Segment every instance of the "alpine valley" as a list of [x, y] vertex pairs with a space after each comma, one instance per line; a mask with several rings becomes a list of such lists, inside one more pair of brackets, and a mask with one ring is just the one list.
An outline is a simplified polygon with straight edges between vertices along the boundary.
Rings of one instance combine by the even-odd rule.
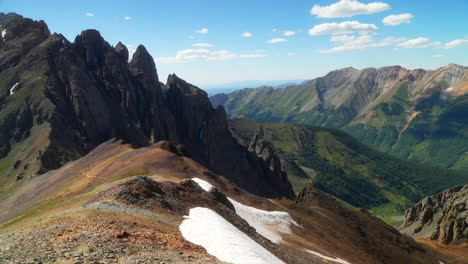
[[57, 33], [51, 33], [45, 22], [33, 20], [14, 13], [0, 13], [0, 263], [269, 263], [414, 264], [468, 263], [467, 145], [467, 115], [468, 67], [452, 65], [434, 71], [408, 70], [398, 67], [359, 70], [343, 69], [297, 86], [242, 90], [209, 98], [206, 92], [173, 74], [163, 83], [159, 78], [154, 60], [142, 44], [132, 52], [121, 42], [113, 46], [95, 29], [84, 30], [72, 41]]

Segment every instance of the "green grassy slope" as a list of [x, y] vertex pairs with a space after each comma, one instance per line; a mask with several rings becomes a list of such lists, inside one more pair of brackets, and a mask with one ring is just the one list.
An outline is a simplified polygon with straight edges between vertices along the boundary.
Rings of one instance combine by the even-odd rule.
[[[365, 70], [348, 75], [349, 70], [339, 70], [300, 85], [292, 86], [282, 89], [265, 88], [239, 90], [229, 94], [212, 96], [211, 100], [214, 105], [224, 105], [230, 119], [242, 115], [259, 120], [271, 122], [290, 122], [342, 129], [360, 141], [378, 150], [399, 158], [438, 167], [462, 171], [468, 171], [468, 99], [466, 79], [468, 67], [450, 65], [438, 71], [418, 71], [411, 72], [399, 69], [397, 75], [392, 75], [392, 71], [387, 69]], [[453, 82], [459, 82], [460, 92], [450, 93]], [[452, 77], [454, 72], [458, 72], [459, 77]], [[424, 72], [424, 78], [418, 76]], [[402, 72], [409, 75], [400, 76]], [[453, 81], [458, 78], [463, 80]]]
[[238, 134], [248, 137], [258, 134], [290, 156], [292, 160], [300, 166], [311, 169], [316, 173], [312, 180], [319, 188], [354, 206], [375, 210], [376, 214], [385, 215], [389, 214], [394, 215], [402, 214], [405, 209], [422, 198], [455, 185], [468, 182], [468, 175], [443, 169], [429, 167], [398, 159], [372, 149], [340, 130], [290, 123], [268, 123], [242, 117], [230, 120], [230, 127]]

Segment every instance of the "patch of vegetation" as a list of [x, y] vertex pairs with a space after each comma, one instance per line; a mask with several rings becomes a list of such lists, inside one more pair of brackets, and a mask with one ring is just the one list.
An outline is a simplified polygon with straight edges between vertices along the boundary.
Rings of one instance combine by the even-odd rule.
[[257, 133], [290, 156], [299, 165], [313, 169], [317, 173], [312, 182], [320, 189], [356, 207], [361, 207], [374, 210], [375, 214], [383, 217], [389, 222], [393, 216], [403, 215], [405, 209], [424, 197], [438, 192], [455, 185], [468, 182], [468, 174], [444, 169], [430, 167], [398, 159], [372, 149], [340, 130], [288, 123], [268, 123], [245, 118], [230, 120], [230, 126], [243, 136], [250, 137]]

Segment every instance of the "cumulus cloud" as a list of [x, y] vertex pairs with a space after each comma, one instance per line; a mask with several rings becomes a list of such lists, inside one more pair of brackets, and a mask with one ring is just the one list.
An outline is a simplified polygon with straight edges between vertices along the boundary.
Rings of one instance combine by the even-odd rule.
[[449, 49], [464, 46], [468, 46], [468, 39], [457, 39], [455, 40], [454, 40], [445, 44], [444, 47], [445, 49]]
[[297, 33], [294, 31], [285, 31], [283, 34], [283, 35], [288, 37], [291, 36], [295, 35]]
[[124, 16], [124, 20], [129, 20], [133, 18], [129, 16]]
[[364, 50], [368, 48], [390, 46], [405, 40], [403, 38], [389, 37], [379, 40], [375, 40], [373, 36], [369, 34], [365, 33], [357, 36], [347, 36], [349, 35], [333, 36], [331, 37], [330, 41], [338, 44], [337, 46], [330, 49], [318, 51], [321, 53], [332, 53], [348, 51]]
[[95, 16], [94, 15], [94, 13], [87, 12], [85, 15], [91, 17]]
[[357, 21], [347, 21], [339, 23], [332, 22], [334, 23], [325, 23], [316, 25], [308, 31], [310, 35], [326, 35], [333, 34], [331, 35], [340, 34], [354, 33], [361, 32], [369, 32], [378, 30], [377, 26], [373, 24], [367, 24], [361, 23]]
[[208, 29], [207, 28], [203, 28], [199, 30], [194, 31], [197, 33], [202, 34], [207, 34], [208, 33]]
[[187, 49], [178, 51], [174, 57], [161, 57], [156, 59], [156, 63], [188, 63], [196, 61], [220, 61], [233, 59], [240, 58], [257, 58], [266, 57], [266, 55], [258, 53], [252, 54], [242, 54], [238, 55], [227, 50], [212, 51], [208, 49]]
[[298, 54], [296, 53], [290, 52], [286, 54], [289, 56], [295, 56]]
[[391, 8], [388, 4], [380, 2], [374, 2], [367, 4], [365, 4], [355, 0], [340, 0], [340, 1], [330, 5], [326, 6], [321, 6], [316, 3], [310, 11], [311, 15], [314, 15], [321, 18], [328, 18], [351, 17], [357, 15], [368, 14], [372, 14], [382, 12], [391, 9]]
[[253, 35], [253, 34], [249, 32], [245, 32], [241, 34], [241, 37], [248, 38], [252, 37]]
[[398, 44], [397, 46], [403, 48], [421, 48], [436, 47], [441, 45], [441, 43], [439, 42], [433, 42], [429, 39], [428, 38], [418, 37], [420, 38], [411, 39], [404, 42]]
[[413, 15], [409, 13], [405, 13], [405, 14], [394, 15], [390, 15], [384, 18], [382, 22], [385, 24], [383, 25], [391, 26], [395, 26], [399, 25], [403, 23], [407, 23], [407, 24], [411, 23], [411, 19], [415, 17]]
[[284, 42], [287, 42], [287, 39], [281, 38], [273, 38], [275, 39], [268, 40], [267, 43], [272, 44]]
[[192, 46], [197, 47], [212, 47], [215, 45], [208, 43], [195, 43], [193, 44], [192, 45]]

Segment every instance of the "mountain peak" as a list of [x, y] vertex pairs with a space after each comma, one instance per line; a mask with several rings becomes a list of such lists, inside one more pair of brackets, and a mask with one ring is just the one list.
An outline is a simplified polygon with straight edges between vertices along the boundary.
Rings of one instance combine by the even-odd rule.
[[139, 45], [134, 53], [130, 62], [129, 67], [132, 72], [136, 77], [141, 79], [143, 83], [146, 83], [147, 87], [154, 87], [159, 85], [159, 79], [157, 73], [156, 66], [153, 57], [151, 56], [143, 45]]
[[115, 50], [121, 57], [125, 59], [125, 61], [129, 61], [128, 60], [129, 53], [127, 48], [124, 44], [119, 41], [115, 48]]

